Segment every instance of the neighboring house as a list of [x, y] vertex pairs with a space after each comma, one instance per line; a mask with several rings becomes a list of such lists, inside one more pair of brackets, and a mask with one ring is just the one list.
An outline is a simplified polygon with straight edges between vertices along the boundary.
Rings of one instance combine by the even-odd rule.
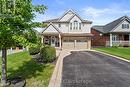
[[120, 46], [118, 45], [123, 46], [130, 46], [130, 19], [126, 16], [124, 16], [114, 21], [103, 26], [93, 26], [91, 30], [91, 32], [94, 36], [92, 39], [92, 46], [116, 46], [114, 45], [118, 46], [116, 45]]
[[91, 47], [91, 35], [92, 37], [91, 30], [91, 26], [92, 22], [87, 20], [82, 19], [77, 13], [72, 10], [68, 10], [64, 15], [59, 18], [45, 21], [42, 23], [46, 23], [48, 26], [43, 30], [42, 35], [43, 39], [42, 37], [42, 42], [45, 44], [49, 44], [55, 47], [59, 47], [65, 49], [75, 49], [73, 48], [80, 49], [90, 49]]

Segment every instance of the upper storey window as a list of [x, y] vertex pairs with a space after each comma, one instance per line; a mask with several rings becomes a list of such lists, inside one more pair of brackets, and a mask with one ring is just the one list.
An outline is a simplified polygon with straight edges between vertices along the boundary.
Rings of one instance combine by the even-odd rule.
[[61, 24], [58, 25], [60, 29], [61, 25]]
[[79, 21], [75, 21], [71, 23], [70, 24], [70, 30], [81, 30], [81, 23], [77, 22]]
[[129, 24], [122, 24], [122, 29], [129, 29]]
[[78, 28], [78, 22], [76, 21], [74, 21], [74, 29], [77, 30]]
[[81, 30], [81, 23], [79, 23], [79, 30]]
[[72, 30], [72, 23], [70, 23], [70, 30]]

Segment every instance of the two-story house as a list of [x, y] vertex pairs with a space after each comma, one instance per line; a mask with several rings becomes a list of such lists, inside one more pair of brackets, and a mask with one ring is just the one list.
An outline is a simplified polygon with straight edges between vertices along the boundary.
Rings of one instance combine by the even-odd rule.
[[59, 47], [65, 49], [90, 49], [91, 47], [91, 35], [92, 37], [91, 30], [90, 31], [92, 22], [87, 20], [82, 19], [76, 12], [72, 10], [68, 10], [65, 14], [60, 17], [56, 19], [48, 20], [47, 20], [42, 23], [46, 23], [47, 25], [47, 27], [43, 30], [42, 35], [43, 39], [42, 37], [42, 43], [47, 44], [49, 44], [55, 47]]

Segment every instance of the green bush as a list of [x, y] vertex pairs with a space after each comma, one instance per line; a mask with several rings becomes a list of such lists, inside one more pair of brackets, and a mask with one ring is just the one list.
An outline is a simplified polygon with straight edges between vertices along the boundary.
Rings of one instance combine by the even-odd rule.
[[43, 62], [48, 63], [49, 62], [53, 62], [55, 60], [56, 56], [56, 51], [54, 47], [49, 46], [45, 46], [41, 48], [40, 52], [40, 56], [43, 61]]
[[114, 48], [118, 48], [119, 46], [119, 44], [113, 44], [112, 48], [113, 47]]
[[119, 44], [119, 47], [123, 47], [123, 44]]
[[40, 46], [32, 46], [34, 47], [29, 47], [29, 54], [31, 55], [35, 55], [39, 53], [40, 51]]

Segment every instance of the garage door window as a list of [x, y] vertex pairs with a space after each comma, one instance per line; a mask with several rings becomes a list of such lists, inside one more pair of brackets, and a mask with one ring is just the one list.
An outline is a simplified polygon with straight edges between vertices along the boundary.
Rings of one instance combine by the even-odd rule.
[[69, 42], [67, 40], [63, 40], [65, 42]]
[[75, 42], [84, 42], [82, 40], [78, 40]]
[[74, 42], [74, 40], [69, 40], [69, 42]]

